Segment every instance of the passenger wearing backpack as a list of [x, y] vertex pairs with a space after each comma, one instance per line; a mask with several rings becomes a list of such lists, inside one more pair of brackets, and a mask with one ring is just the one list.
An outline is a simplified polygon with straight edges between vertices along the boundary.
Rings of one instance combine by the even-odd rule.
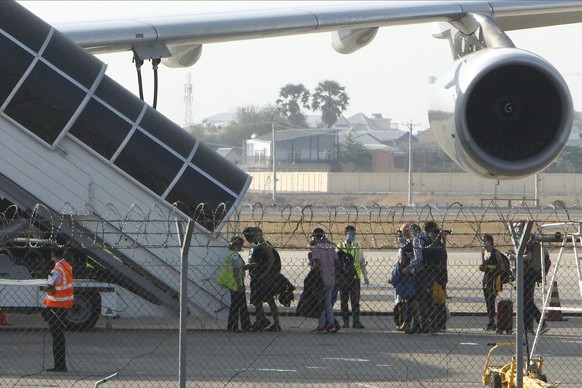
[[483, 249], [481, 254], [482, 258], [482, 262], [479, 266], [479, 270], [484, 273], [482, 281], [483, 292], [487, 309], [488, 323], [483, 329], [487, 331], [496, 331], [495, 317], [496, 311], [495, 312], [496, 297], [501, 289], [500, 273], [503, 271], [501, 254], [494, 246], [494, 240], [491, 234], [485, 233], [482, 238], [482, 243]]
[[[542, 275], [541, 260], [543, 255], [545, 262], [546, 274], [551, 264], [549, 260], [549, 254], [546, 249], [542, 249], [541, 245], [532, 234], [528, 242], [523, 256], [524, 266], [524, 283], [523, 287], [524, 291], [524, 326], [526, 333], [535, 334], [534, 327], [534, 320], [538, 322], [542, 321], [542, 316], [541, 312], [535, 303], [535, 284], [541, 282]], [[540, 334], [544, 334], [550, 329], [544, 320], [541, 329]], [[514, 226], [516, 233], [521, 235], [523, 223]]]
[[[436, 323], [435, 308], [433, 297], [434, 286], [437, 272], [434, 265], [435, 253], [431, 246], [434, 242], [432, 238], [422, 230], [418, 224], [412, 224], [410, 228], [413, 238], [412, 237], [413, 258], [409, 266], [403, 269], [401, 273], [411, 273], [415, 282], [416, 296], [420, 310], [420, 318], [418, 323], [415, 323], [409, 332], [410, 334], [437, 333]], [[427, 248], [431, 251], [426, 252]]]
[[420, 316], [418, 302], [416, 299], [416, 290], [413, 276], [411, 273], [401, 271], [409, 265], [413, 255], [412, 251], [400, 250], [399, 255], [399, 261], [394, 265], [390, 282], [394, 287], [397, 295], [402, 299], [402, 324], [396, 329], [399, 331], [403, 331], [407, 334], [409, 334], [412, 327], [412, 321], [414, 317], [415, 323], [419, 324]]
[[[412, 234], [410, 228], [410, 223], [403, 223], [397, 233], [397, 237], [396, 242], [399, 249], [397, 258], [401, 258], [404, 255], [408, 255], [413, 256]], [[398, 331], [403, 331], [406, 327], [404, 317], [404, 299], [396, 289], [395, 295], [395, 299], [393, 311], [395, 323]], [[394, 263], [392, 271], [394, 271], [395, 267], [399, 265], [400, 261], [401, 260], [397, 259], [396, 263]], [[388, 282], [391, 283], [391, 277]], [[416, 305], [418, 308], [418, 304], [416, 301]]]
[[349, 328], [349, 314], [348, 301], [351, 301], [353, 324], [353, 328], [361, 329], [365, 327], [360, 321], [360, 300], [361, 278], [363, 278], [365, 285], [369, 285], [363, 248], [355, 241], [356, 237], [356, 230], [354, 226], [349, 225], [343, 230], [347, 239], [338, 246], [338, 250], [343, 250], [350, 254], [354, 259], [354, 265], [355, 273], [348, 278], [338, 284], [339, 286], [341, 310], [344, 328]]

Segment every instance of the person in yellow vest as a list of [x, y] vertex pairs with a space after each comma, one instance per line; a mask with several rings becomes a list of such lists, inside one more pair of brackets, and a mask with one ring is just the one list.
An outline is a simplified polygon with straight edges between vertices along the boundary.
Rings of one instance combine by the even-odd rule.
[[342, 249], [350, 254], [354, 257], [354, 261], [355, 273], [348, 282], [344, 282], [339, 284], [341, 312], [343, 321], [343, 328], [349, 328], [349, 316], [348, 301], [351, 300], [353, 324], [353, 328], [361, 329], [365, 327], [360, 321], [360, 298], [361, 280], [363, 276], [365, 286], [369, 284], [366, 267], [366, 264], [363, 249], [355, 240], [356, 236], [356, 230], [354, 226], [349, 225], [344, 228], [346, 239], [342, 242], [338, 248]]
[[244, 283], [245, 271], [248, 268], [240, 254], [242, 250], [244, 242], [243, 238], [236, 236], [231, 239], [228, 252], [222, 267], [221, 273], [217, 282], [230, 290], [231, 301], [227, 325], [227, 331], [233, 333], [238, 332], [239, 316], [242, 331], [246, 332], [250, 332], [252, 328], [246, 300], [246, 292]]
[[67, 372], [66, 359], [66, 345], [65, 340], [66, 318], [68, 310], [73, 307], [74, 297], [73, 274], [72, 267], [64, 258], [64, 248], [56, 247], [51, 250], [51, 259], [56, 263], [48, 277], [47, 284], [43, 289], [46, 293], [46, 297], [44, 301], [45, 308], [42, 313], [43, 317], [48, 323], [52, 338], [52, 346], [54, 363], [54, 367], [46, 370], [50, 372]]

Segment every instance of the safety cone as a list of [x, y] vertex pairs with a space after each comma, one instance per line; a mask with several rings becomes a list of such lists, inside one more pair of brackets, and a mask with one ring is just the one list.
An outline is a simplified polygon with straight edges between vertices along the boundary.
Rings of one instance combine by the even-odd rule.
[[10, 325], [7, 314], [4, 311], [0, 310], [0, 325]]
[[[552, 287], [549, 307], [562, 307], [559, 299], [559, 295], [557, 281], [554, 281]], [[563, 318], [562, 311], [560, 310], [548, 310], [546, 318], [547, 321], [565, 321], [568, 319]]]

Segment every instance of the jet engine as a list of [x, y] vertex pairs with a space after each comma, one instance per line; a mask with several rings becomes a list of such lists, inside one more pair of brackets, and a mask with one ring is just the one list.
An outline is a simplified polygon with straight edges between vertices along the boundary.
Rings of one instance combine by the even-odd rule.
[[510, 179], [526, 177], [542, 170], [554, 161], [568, 140], [574, 115], [572, 99], [567, 84], [557, 70], [546, 60], [530, 52], [514, 48], [488, 48], [466, 56], [454, 62], [435, 82], [428, 114], [431, 127], [441, 147], [456, 162], [467, 171], [487, 178], [500, 179]]

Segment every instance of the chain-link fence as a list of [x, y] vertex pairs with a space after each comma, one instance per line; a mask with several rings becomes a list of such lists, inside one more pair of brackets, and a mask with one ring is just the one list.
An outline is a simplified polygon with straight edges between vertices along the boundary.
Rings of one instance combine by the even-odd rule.
[[[85, 387], [117, 372], [113, 379], [99, 384], [115, 387], [178, 386], [181, 377], [187, 386], [326, 386], [377, 387], [481, 386], [490, 343], [515, 343], [515, 335], [484, 330], [488, 322], [480, 270], [482, 234], [491, 232], [497, 248], [504, 252], [514, 246], [506, 226], [515, 220], [533, 220], [535, 233], [552, 237], [542, 244], [549, 250], [552, 263], [545, 287], [535, 286], [535, 303], [543, 312], [550, 330], [545, 333], [527, 333], [527, 350], [543, 357], [542, 375], [529, 375], [576, 388], [582, 380], [580, 343], [582, 323], [578, 310], [582, 305], [582, 285], [578, 255], [581, 209], [552, 207], [530, 208], [523, 204], [503, 209], [492, 202], [488, 207], [476, 209], [455, 204], [445, 209], [373, 206], [344, 208], [322, 206], [280, 207], [257, 204], [240, 206], [221, 227], [219, 235], [196, 227], [193, 234], [188, 258], [186, 331], [180, 333], [181, 231], [185, 225], [175, 212], [158, 209], [73, 209], [66, 207], [55, 212], [40, 205], [30, 210], [7, 205], [2, 213], [0, 261], [0, 387], [39, 386]], [[227, 253], [228, 240], [250, 226], [258, 226], [281, 256], [281, 272], [294, 286], [292, 302], [277, 303], [281, 331], [227, 332], [227, 319], [231, 298], [230, 292], [216, 282]], [[318, 325], [317, 319], [298, 315], [297, 308], [310, 267], [308, 258], [310, 234], [315, 227], [320, 227], [336, 245], [344, 240], [344, 226], [353, 224], [357, 230], [356, 240], [364, 249], [368, 282], [361, 278], [360, 305], [362, 328], [344, 327], [339, 297], [333, 307], [339, 329], [338, 333], [311, 333]], [[398, 256], [397, 232], [403, 223], [423, 224], [430, 219], [451, 232], [447, 237], [447, 280], [444, 298], [446, 307], [430, 310], [444, 312], [445, 323], [429, 333], [412, 333], [402, 326], [403, 318], [390, 277]], [[49, 252], [53, 245], [64, 246], [75, 276], [75, 302], [66, 319], [66, 372], [47, 372], [53, 365], [53, 338], [41, 313], [45, 293], [41, 288], [54, 265]], [[501, 347], [494, 352], [489, 364], [505, 378], [502, 365], [512, 362], [513, 347]], [[505, 284], [496, 299], [516, 301], [515, 284]], [[256, 318], [246, 275], [246, 299], [253, 323]], [[266, 304], [267, 319], [272, 323], [274, 318]], [[244, 245], [243, 258], [248, 261], [248, 245]], [[498, 384], [496, 378], [487, 377], [487, 384]]]

